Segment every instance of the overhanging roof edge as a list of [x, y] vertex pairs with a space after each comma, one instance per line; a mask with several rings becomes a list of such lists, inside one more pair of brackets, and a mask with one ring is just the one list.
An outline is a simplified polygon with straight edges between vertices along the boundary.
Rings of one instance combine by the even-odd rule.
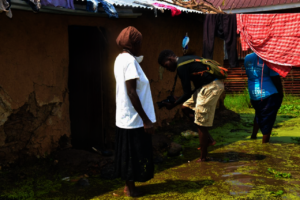
[[238, 9], [226, 10], [222, 10], [225, 12], [234, 14], [245, 13], [253, 13], [257, 12], [270, 11], [281, 10], [295, 8], [300, 8], [300, 3], [292, 3], [288, 4], [275, 5], [269, 6], [258, 7], [244, 8]]

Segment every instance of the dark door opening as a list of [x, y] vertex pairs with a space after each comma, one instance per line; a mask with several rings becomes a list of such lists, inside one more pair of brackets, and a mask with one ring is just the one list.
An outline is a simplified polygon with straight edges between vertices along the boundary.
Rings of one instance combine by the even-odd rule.
[[68, 84], [69, 90], [70, 112], [71, 129], [72, 147], [79, 149], [91, 150], [92, 147], [98, 147], [103, 148], [104, 143], [103, 122], [103, 95], [101, 87], [102, 87], [102, 74], [104, 47], [104, 39], [99, 28], [97, 27], [75, 26], [69, 26], [69, 73]]

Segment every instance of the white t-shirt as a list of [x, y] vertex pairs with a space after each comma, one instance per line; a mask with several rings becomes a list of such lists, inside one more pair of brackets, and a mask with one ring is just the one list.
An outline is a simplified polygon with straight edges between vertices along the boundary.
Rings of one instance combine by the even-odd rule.
[[139, 64], [132, 55], [127, 53], [119, 54], [115, 61], [114, 70], [115, 77], [116, 81], [116, 126], [120, 128], [131, 129], [143, 127], [143, 122], [141, 118], [133, 106], [127, 92], [125, 81], [133, 79], [136, 79], [136, 91], [139, 98], [142, 106], [146, 114], [150, 120], [154, 123], [156, 120], [153, 102], [150, 87], [149, 81], [143, 71]]

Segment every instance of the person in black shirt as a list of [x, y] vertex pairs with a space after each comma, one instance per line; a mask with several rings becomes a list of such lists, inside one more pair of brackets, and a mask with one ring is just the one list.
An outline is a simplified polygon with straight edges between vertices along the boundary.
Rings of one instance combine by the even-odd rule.
[[[164, 103], [167, 109], [171, 110], [178, 105], [183, 103], [182, 108], [183, 113], [191, 120], [196, 124], [198, 131], [200, 143], [201, 153], [200, 160], [199, 158], [198, 162], [208, 160], [207, 153], [207, 149], [209, 145], [214, 145], [215, 142], [210, 135], [206, 127], [211, 127], [213, 123], [216, 105], [220, 96], [224, 90], [224, 85], [221, 81], [217, 79], [210, 73], [206, 72], [207, 66], [199, 62], [192, 62], [188, 64], [182, 65], [178, 67], [179, 64], [189, 60], [198, 59], [202, 58], [194, 55], [177, 57], [173, 51], [169, 50], [165, 50], [160, 53], [158, 60], [158, 63], [163, 67], [172, 72], [176, 72], [181, 81], [184, 94], [180, 97], [176, 99], [175, 103]], [[193, 91], [191, 85], [192, 81], [195, 88]], [[196, 73], [202, 75], [192, 75]]]

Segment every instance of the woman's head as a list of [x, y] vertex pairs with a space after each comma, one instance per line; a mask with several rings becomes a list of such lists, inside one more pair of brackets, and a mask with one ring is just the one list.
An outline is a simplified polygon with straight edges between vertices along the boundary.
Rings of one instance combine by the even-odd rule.
[[134, 27], [130, 26], [124, 29], [123, 29], [119, 35], [116, 40], [117, 45], [122, 48], [130, 51], [134, 56], [138, 56], [140, 52], [142, 41], [142, 34]]

